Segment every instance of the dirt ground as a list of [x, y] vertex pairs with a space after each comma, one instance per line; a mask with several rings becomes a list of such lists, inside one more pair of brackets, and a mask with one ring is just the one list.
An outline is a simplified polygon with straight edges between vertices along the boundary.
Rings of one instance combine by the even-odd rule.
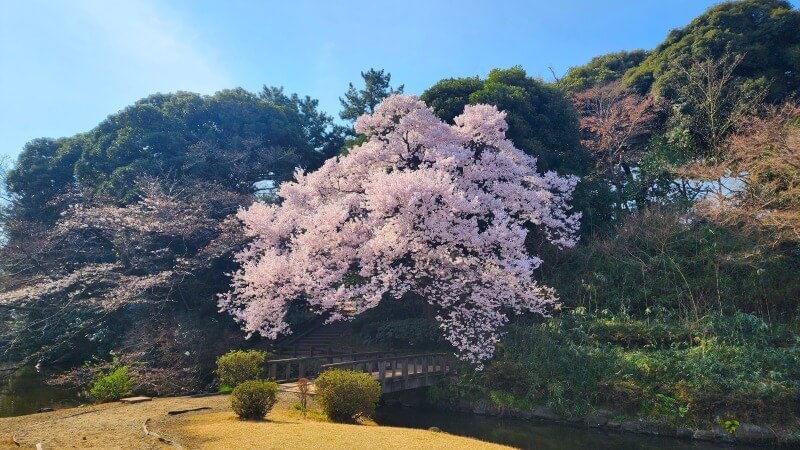
[[[35, 448], [37, 443], [41, 443], [44, 449], [68, 448], [141, 449], [156, 449], [169, 448], [155, 438], [144, 434], [143, 425], [146, 420], [167, 417], [167, 411], [205, 406], [209, 403], [209, 398], [197, 398], [177, 397], [158, 399], [148, 402], [131, 405], [115, 403], [59, 410], [54, 412], [0, 419], [0, 449], [13, 448]], [[214, 403], [222, 403], [224, 399], [214, 397]]]
[[[324, 422], [311, 417], [305, 418], [290, 407], [296, 400], [293, 394], [282, 393], [277, 404], [264, 421], [240, 421], [231, 410], [228, 396], [163, 398], [132, 405], [117, 403], [66, 409], [48, 413], [0, 419], [0, 449], [36, 448], [38, 442], [45, 449], [67, 448], [140, 449], [196, 448], [223, 449], [283, 449], [287, 448], [374, 449], [404, 448], [445, 449], [463, 448], [470, 449], [488, 449], [505, 447], [447, 434], [421, 430], [364, 425], [347, 425]], [[200, 407], [208, 409], [170, 416], [167, 412]], [[143, 427], [146, 421], [148, 430], [159, 436], [145, 435]], [[159, 441], [158, 436], [165, 438], [167, 442]]]

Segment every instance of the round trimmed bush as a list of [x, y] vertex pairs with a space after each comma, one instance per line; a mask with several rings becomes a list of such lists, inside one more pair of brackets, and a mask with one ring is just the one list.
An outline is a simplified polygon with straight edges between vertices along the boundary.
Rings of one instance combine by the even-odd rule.
[[277, 392], [278, 386], [276, 382], [261, 380], [250, 380], [241, 383], [237, 387], [233, 389], [231, 396], [231, 405], [233, 410], [240, 418], [247, 419], [263, 419], [272, 408], [277, 400]]
[[332, 421], [339, 422], [352, 422], [357, 416], [372, 417], [381, 394], [380, 384], [369, 375], [364, 373], [344, 370], [328, 370], [319, 375], [315, 381], [317, 395], [315, 399], [321, 406], [323, 410]]
[[218, 357], [216, 373], [221, 385], [233, 388], [246, 381], [250, 380], [259, 379], [266, 356], [266, 352], [251, 350], [245, 351], [239, 350], [235, 350]]

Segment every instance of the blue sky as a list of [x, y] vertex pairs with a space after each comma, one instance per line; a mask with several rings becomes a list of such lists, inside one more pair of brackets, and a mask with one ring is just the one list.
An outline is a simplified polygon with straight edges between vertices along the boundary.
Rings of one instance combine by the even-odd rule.
[[531, 74], [550, 78], [549, 65], [562, 75], [570, 66], [583, 64], [594, 56], [623, 49], [652, 48], [673, 28], [682, 26], [716, 2], [701, 0], [644, 1], [640, 0], [484, 1], [407, 0], [391, 2], [359, 0], [320, 1], [192, 0], [0, 0], [0, 143], [0, 154], [15, 157], [27, 141], [37, 137], [62, 137], [89, 130], [108, 115], [151, 93], [187, 90], [208, 94], [237, 85], [256, 92], [263, 84], [283, 86], [288, 90], [320, 99], [321, 108], [336, 116], [347, 82], [359, 80], [359, 72], [373, 66], [392, 72], [394, 84], [405, 83], [407, 92], [419, 94], [440, 78], [483, 75], [493, 68], [520, 64]]

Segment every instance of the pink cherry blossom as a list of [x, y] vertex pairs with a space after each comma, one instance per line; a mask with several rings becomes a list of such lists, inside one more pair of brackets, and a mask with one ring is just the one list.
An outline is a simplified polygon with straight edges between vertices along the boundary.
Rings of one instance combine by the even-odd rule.
[[505, 114], [488, 105], [467, 106], [452, 126], [444, 124], [415, 96], [392, 95], [371, 114], [360, 117], [355, 128], [368, 139], [345, 156], [328, 160], [316, 173], [296, 173], [296, 181], [283, 184], [278, 191], [280, 205], [255, 204], [238, 214], [254, 243], [236, 256], [242, 268], [233, 274], [232, 290], [220, 297], [220, 308], [231, 313], [248, 334], [258, 333], [270, 339], [290, 332], [284, 318], [289, 303], [303, 297], [317, 313], [329, 312], [332, 320], [347, 319], [377, 305], [385, 295], [399, 298], [410, 291], [423, 297], [434, 307], [444, 335], [465, 361], [480, 362], [490, 358], [509, 315], [530, 312], [546, 315], [557, 300], [553, 290], [536, 282], [533, 273], [543, 260], [527, 253], [524, 243], [530, 228], [538, 228], [555, 246], [575, 246], [580, 215], [569, 211], [569, 203], [577, 178], [537, 172], [536, 159], [517, 149], [506, 137]]

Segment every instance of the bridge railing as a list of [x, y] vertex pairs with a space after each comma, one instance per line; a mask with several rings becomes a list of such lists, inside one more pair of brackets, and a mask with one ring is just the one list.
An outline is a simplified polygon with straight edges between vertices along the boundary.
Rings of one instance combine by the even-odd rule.
[[443, 353], [429, 353], [427, 354], [397, 355], [384, 356], [324, 364], [320, 366], [320, 371], [335, 369], [341, 369], [367, 373], [376, 378], [381, 384], [385, 392], [389, 383], [402, 383], [402, 389], [411, 388], [412, 379], [415, 382], [421, 382], [422, 387], [432, 384], [432, 377], [444, 376], [454, 372], [454, 361], [451, 354]]
[[360, 353], [354, 353], [328, 354], [313, 356], [300, 357], [269, 360], [265, 361], [265, 370], [267, 377], [278, 382], [286, 382], [295, 381], [301, 378], [314, 376], [321, 372], [323, 366], [331, 364], [346, 363], [359, 360], [364, 360], [370, 358], [387, 358], [397, 354], [393, 352], [364, 352]]

